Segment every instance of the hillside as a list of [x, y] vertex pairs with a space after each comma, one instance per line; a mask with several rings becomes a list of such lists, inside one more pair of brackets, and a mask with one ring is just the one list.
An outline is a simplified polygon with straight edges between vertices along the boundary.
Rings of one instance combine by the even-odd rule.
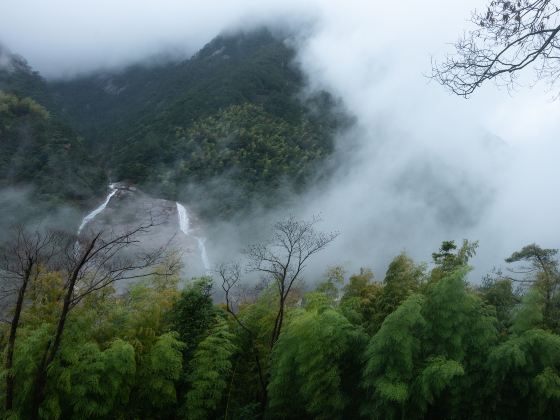
[[12, 52], [0, 43], [0, 90], [6, 91], [24, 97], [31, 97], [45, 106], [51, 106], [50, 92], [46, 82], [38, 72], [34, 71], [24, 58]]
[[[293, 65], [294, 52], [283, 39], [263, 29], [252, 32], [218, 36], [188, 60], [141, 63], [114, 72], [100, 72], [69, 80], [45, 81], [20, 58], [17, 65], [0, 73], [0, 88], [32, 98], [47, 108], [49, 113], [83, 138], [83, 146], [98, 170], [103, 170], [113, 181], [120, 180], [141, 186], [146, 191], [170, 199], [196, 201], [208, 217], [240, 211], [254, 200], [265, 198], [264, 205], [273, 205], [283, 190], [301, 191], [315, 174], [322, 161], [332, 150], [332, 135], [344, 119], [334, 113], [334, 100], [326, 93], [302, 100], [301, 95], [304, 84], [303, 74]], [[228, 183], [227, 188], [213, 188], [224, 180]]]
[[101, 191], [101, 187], [106, 179], [104, 175], [89, 157], [82, 140], [70, 129], [52, 117], [46, 109], [34, 100], [7, 93], [0, 90], [0, 146], [2, 150], [0, 157], [0, 187], [32, 186], [43, 204], [50, 203], [85, 200]]

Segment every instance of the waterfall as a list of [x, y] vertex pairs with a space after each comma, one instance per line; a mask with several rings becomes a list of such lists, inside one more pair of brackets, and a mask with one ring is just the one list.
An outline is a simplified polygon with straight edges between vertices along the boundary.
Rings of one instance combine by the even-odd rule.
[[193, 235], [190, 235], [190, 223], [187, 210], [182, 204], [176, 202], [180, 230], [187, 236], [192, 236], [197, 242], [200, 254], [201, 260], [206, 271], [210, 271], [210, 265], [205, 244], [206, 239], [201, 237], [197, 237]]
[[206, 239], [204, 238], [196, 237], [197, 242], [203, 264], [206, 271], [209, 271], [210, 267], [209, 259], [208, 258], [206, 249], [205, 244]]
[[189, 219], [187, 211], [185, 207], [184, 206], [177, 202], [176, 205], [178, 214], [179, 222], [179, 227], [182, 232], [186, 235], [189, 235]]
[[110, 192], [103, 203], [91, 212], [85, 216], [80, 225], [78, 229], [77, 235], [79, 236], [81, 232], [88, 223], [92, 220], [105, 209], [108, 204], [113, 196], [115, 195], [118, 190], [115, 184], [109, 184]]

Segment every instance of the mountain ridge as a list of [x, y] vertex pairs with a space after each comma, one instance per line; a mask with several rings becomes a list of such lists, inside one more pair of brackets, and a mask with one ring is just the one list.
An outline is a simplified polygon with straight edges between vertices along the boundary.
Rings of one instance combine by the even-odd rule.
[[[325, 91], [303, 100], [301, 93], [305, 86], [303, 72], [294, 64], [295, 52], [282, 38], [264, 28], [258, 30], [217, 36], [189, 59], [149, 66], [135, 64], [117, 71], [104, 71], [64, 81], [46, 81], [28, 66], [22, 71], [0, 73], [0, 89], [14, 92], [21, 97], [31, 97], [48, 109], [52, 119], [71, 130], [81, 139], [94, 166], [114, 181], [124, 181], [141, 186], [146, 191], [173, 200], [185, 200], [194, 181], [202, 187], [195, 201], [212, 203], [205, 206], [203, 214], [232, 214], [263, 198], [265, 205], [273, 205], [279, 201], [280, 191], [302, 191], [317, 172], [325, 158], [332, 152], [334, 133], [343, 123], [345, 117], [335, 112], [335, 100]], [[221, 178], [231, 183], [228, 194], [223, 195], [223, 188], [214, 189]], [[216, 210], [210, 210], [216, 202], [221, 203]], [[98, 188], [105, 188], [106, 178]]]

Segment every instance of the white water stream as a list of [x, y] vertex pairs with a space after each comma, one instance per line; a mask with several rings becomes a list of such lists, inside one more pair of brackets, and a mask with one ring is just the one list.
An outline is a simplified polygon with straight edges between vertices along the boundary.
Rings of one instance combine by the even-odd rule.
[[205, 244], [206, 239], [192, 235], [190, 235], [190, 222], [187, 210], [183, 205], [177, 202], [176, 204], [179, 222], [179, 228], [184, 234], [188, 236], [192, 236], [197, 242], [200, 254], [201, 259], [204, 267], [206, 271], [210, 271], [210, 264], [206, 249]]
[[109, 184], [110, 192], [103, 203], [91, 212], [85, 216], [80, 225], [78, 229], [77, 235], [79, 236], [84, 227], [99, 214], [104, 210], [109, 203], [111, 199], [116, 193], [118, 190], [114, 184]]

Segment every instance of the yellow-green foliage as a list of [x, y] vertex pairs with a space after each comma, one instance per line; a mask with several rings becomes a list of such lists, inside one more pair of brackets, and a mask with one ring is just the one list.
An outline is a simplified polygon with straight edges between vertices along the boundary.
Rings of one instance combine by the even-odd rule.
[[35, 114], [44, 119], [49, 118], [49, 112], [41, 105], [32, 99], [27, 97], [23, 98], [20, 98], [15, 95], [0, 90], [0, 113], [11, 114], [15, 114], [30, 113]]

